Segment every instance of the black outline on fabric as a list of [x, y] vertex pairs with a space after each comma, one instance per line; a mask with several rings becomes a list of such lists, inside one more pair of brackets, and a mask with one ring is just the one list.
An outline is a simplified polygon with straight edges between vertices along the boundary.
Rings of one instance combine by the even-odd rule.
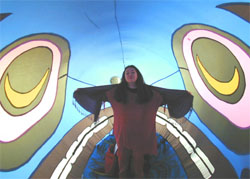
[[[179, 72], [181, 73], [180, 69], [186, 70], [189, 71], [189, 69], [184, 67], [179, 67], [178, 65], [179, 70], [177, 70], [177, 71], [172, 73], [172, 74], [169, 75], [154, 82], [149, 85], [152, 85], [166, 79], [170, 77], [176, 73]], [[185, 87], [185, 84], [182, 76], [182, 81]], [[176, 62], [177, 62], [177, 61], [176, 60]]]
[[117, 17], [117, 9], [116, 0], [114, 0], [114, 15], [117, 28], [119, 36], [119, 41], [121, 46], [122, 58], [124, 67], [125, 69], [125, 67], [124, 52], [122, 40], [121, 35], [120, 28]]
[[179, 67], [179, 69], [183, 69], [189, 71], [189, 69], [184, 67]]
[[68, 74], [67, 73], [65, 74], [61, 75], [63, 76], [58, 77], [58, 80], [66, 76], [67, 78]]
[[[67, 74], [66, 74], [68, 78], [72, 79], [81, 83], [89, 85], [95, 87], [95, 85], [85, 82], [82, 81], [72, 77]], [[62, 78], [64, 76], [63, 74]], [[61, 77], [60, 76], [60, 78], [61, 78]]]
[[152, 85], [159, 82], [160, 81], [161, 81], [168, 78], [173, 75], [177, 73], [178, 72], [180, 72], [180, 70], [178, 70], [169, 75], [154, 82], [149, 85]]
[[84, 15], [85, 13], [85, 16], [91, 24], [93, 24], [97, 29], [101, 29], [100, 28], [96, 23], [93, 23], [95, 22], [91, 19], [90, 18], [85, 11]]

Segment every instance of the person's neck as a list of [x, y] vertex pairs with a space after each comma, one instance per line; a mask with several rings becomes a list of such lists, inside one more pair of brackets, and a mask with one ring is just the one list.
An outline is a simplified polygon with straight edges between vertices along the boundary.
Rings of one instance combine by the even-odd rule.
[[136, 83], [128, 83], [128, 87], [131, 89], [136, 89], [137, 88]]

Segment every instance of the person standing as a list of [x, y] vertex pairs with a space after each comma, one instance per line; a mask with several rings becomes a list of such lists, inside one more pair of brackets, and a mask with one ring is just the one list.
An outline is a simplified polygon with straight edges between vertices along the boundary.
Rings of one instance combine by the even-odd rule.
[[[155, 87], [145, 84], [143, 77], [139, 70], [135, 66], [131, 65], [126, 67], [123, 73], [121, 83], [117, 85], [111, 85], [99, 87], [94, 87], [86, 89], [82, 88], [75, 91], [74, 96], [79, 104], [89, 111], [95, 114], [95, 119], [96, 121], [99, 114], [101, 102], [106, 101], [110, 102], [114, 113], [114, 123], [113, 132], [118, 146], [118, 150], [119, 178], [127, 178], [129, 173], [130, 158], [133, 157], [133, 162], [134, 176], [137, 178], [143, 178], [144, 176], [143, 168], [144, 164], [144, 155], [157, 155], [157, 145], [155, 119], [158, 108], [162, 105], [167, 104], [171, 116], [176, 117], [182, 117], [189, 111], [192, 106], [193, 96], [188, 92], [184, 90], [172, 90]], [[91, 102], [96, 105], [90, 107], [87, 101]]]

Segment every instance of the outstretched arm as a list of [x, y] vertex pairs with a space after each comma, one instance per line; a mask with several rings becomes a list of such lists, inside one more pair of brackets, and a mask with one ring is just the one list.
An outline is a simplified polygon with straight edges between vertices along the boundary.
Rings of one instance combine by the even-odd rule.
[[94, 114], [94, 120], [96, 121], [98, 118], [101, 106], [103, 101], [107, 101], [107, 98], [105, 94], [106, 92], [107, 91], [114, 87], [114, 85], [104, 85], [106, 86], [101, 86], [85, 88], [79, 88], [74, 92], [73, 96], [79, 105], [91, 113]]
[[171, 117], [178, 118], [182, 117], [192, 108], [193, 100], [193, 96], [188, 91], [184, 90], [177, 90], [161, 88], [152, 86], [152, 88], [160, 93], [163, 99], [161, 105], [163, 105], [167, 104], [168, 106], [169, 113]]

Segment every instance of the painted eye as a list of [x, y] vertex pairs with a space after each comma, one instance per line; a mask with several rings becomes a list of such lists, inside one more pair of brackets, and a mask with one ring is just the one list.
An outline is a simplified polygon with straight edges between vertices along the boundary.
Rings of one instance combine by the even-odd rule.
[[[1, 52], [0, 67], [0, 105], [0, 111], [1, 115], [0, 122], [0, 147], [4, 154], [2, 159], [4, 164], [1, 169], [7, 169], [14, 168], [22, 164], [29, 159], [32, 155], [44, 142], [53, 132], [57, 126], [61, 118], [61, 114], [63, 109], [63, 101], [61, 105], [57, 102], [60, 98], [64, 100], [64, 87], [66, 84], [66, 75], [67, 71], [61, 70], [63, 63], [67, 64], [69, 59], [69, 50], [67, 41], [57, 35], [42, 34], [23, 38], [11, 44]], [[21, 150], [18, 144], [21, 140], [23, 144], [28, 143], [32, 143], [32, 145], [22, 145]], [[13, 163], [9, 163], [9, 158], [14, 158], [18, 159]], [[47, 131], [42, 135], [34, 135], [39, 131]], [[18, 152], [20, 149], [22, 153]], [[51, 119], [53, 115], [53, 121]], [[64, 78], [59, 77], [64, 76]]]
[[[188, 90], [194, 95], [194, 108], [201, 120], [232, 150], [238, 153], [248, 153], [248, 131], [247, 129], [250, 125], [250, 113], [247, 107], [249, 103], [250, 95], [250, 88], [245, 84], [249, 83], [250, 71], [249, 69], [250, 63], [249, 47], [235, 37], [218, 29], [202, 25], [197, 25], [191, 26], [187, 25], [177, 31], [173, 38], [173, 48], [183, 77]], [[240, 135], [237, 137], [231, 137], [232, 132]], [[221, 134], [221, 128], [225, 131]], [[242, 140], [238, 140], [240, 136]]]

